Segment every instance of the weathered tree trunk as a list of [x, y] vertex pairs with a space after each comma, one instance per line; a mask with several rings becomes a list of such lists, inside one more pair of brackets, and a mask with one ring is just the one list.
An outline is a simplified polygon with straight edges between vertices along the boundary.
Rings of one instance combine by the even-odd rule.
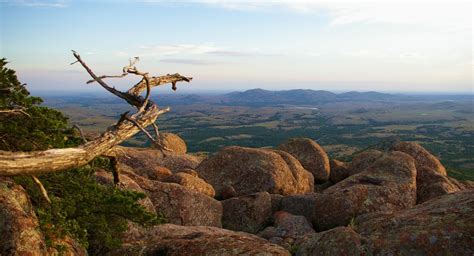
[[[127, 116], [128, 112], [123, 114], [117, 124], [110, 127], [99, 137], [80, 146], [75, 148], [53, 149], [43, 151], [25, 152], [12, 152], [0, 151], [0, 176], [29, 175], [36, 175], [44, 173], [56, 172], [85, 165], [94, 158], [103, 154], [107, 154], [113, 147], [119, 144], [155, 122], [158, 116], [170, 110], [168, 109], [159, 109], [157, 105], [149, 99], [151, 88], [157, 86], [167, 83], [172, 83], [174, 89], [176, 82], [183, 81], [189, 82], [192, 78], [185, 77], [178, 74], [168, 75], [160, 77], [148, 77], [148, 73], [141, 73], [133, 66], [137, 59], [128, 66], [124, 68], [124, 73], [119, 76], [104, 76], [98, 77], [93, 72], [82, 60], [79, 54], [74, 51], [74, 55], [79, 63], [83, 66], [93, 79], [108, 91], [123, 99], [138, 109], [137, 113]], [[127, 92], [122, 92], [106, 84], [102, 79], [110, 77], [122, 77], [128, 74], [133, 74], [143, 76], [142, 80]], [[145, 98], [139, 94], [147, 89], [147, 93]], [[157, 144], [158, 139], [151, 141]]]

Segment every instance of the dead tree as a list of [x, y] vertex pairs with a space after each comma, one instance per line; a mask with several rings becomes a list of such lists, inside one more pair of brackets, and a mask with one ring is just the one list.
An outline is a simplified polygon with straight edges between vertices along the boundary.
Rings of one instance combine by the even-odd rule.
[[[176, 90], [176, 83], [183, 81], [190, 82], [193, 78], [181, 76], [179, 73], [154, 77], [150, 77], [147, 73], [139, 71], [134, 65], [139, 59], [136, 57], [130, 61], [129, 66], [124, 67], [121, 75], [109, 76], [97, 76], [81, 58], [79, 54], [73, 51], [76, 61], [70, 64], [80, 63], [92, 78], [88, 83], [96, 82], [109, 92], [124, 100], [138, 110], [133, 115], [128, 112], [124, 113], [115, 125], [110, 126], [107, 130], [98, 137], [91, 141], [86, 142], [80, 146], [72, 148], [52, 149], [43, 151], [23, 152], [14, 152], [0, 151], [0, 176], [30, 175], [34, 176], [39, 174], [57, 172], [85, 165], [94, 158], [101, 155], [111, 155], [111, 149], [140, 131], [144, 132], [151, 141], [160, 149], [164, 149], [157, 137], [155, 138], [144, 129], [150, 125], [157, 127], [155, 124], [157, 117], [169, 111], [169, 108], [160, 109], [150, 98], [152, 88], [158, 86], [169, 83], [173, 84], [171, 89]], [[141, 81], [132, 87], [126, 92], [122, 92], [107, 84], [104, 80], [107, 78], [118, 78], [126, 76], [130, 74], [137, 75], [142, 77]], [[145, 97], [139, 95], [144, 91], [146, 91]], [[157, 129], [155, 131], [157, 135]]]

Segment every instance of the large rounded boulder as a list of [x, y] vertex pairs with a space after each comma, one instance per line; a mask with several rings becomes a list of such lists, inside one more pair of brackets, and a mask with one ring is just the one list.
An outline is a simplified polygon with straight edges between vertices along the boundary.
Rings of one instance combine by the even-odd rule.
[[406, 153], [411, 156], [415, 159], [416, 168], [420, 170], [423, 166], [431, 168], [440, 174], [446, 176], [447, 174], [445, 167], [441, 163], [440, 161], [427, 150], [416, 142], [399, 142], [392, 145], [392, 150], [396, 151], [400, 151]]
[[372, 212], [385, 211], [391, 212], [405, 209], [416, 205], [416, 170], [413, 158], [404, 153], [395, 151], [384, 155], [376, 160], [367, 170], [351, 176], [327, 189], [316, 198], [312, 220], [313, 224], [317, 230], [326, 230], [338, 226], [345, 226], [356, 216]]
[[185, 142], [182, 138], [177, 135], [173, 133], [160, 133], [160, 141], [164, 147], [165, 147], [176, 153], [183, 154], [187, 153], [187, 146]]
[[174, 173], [187, 168], [194, 169], [202, 160], [202, 158], [187, 154], [166, 151], [162, 152], [160, 150], [149, 148], [127, 147], [118, 146], [114, 148], [114, 152], [117, 159], [118, 165], [126, 165], [132, 169], [139, 175], [152, 179], [160, 180], [170, 175], [170, 173], [167, 169]]
[[162, 182], [148, 179], [136, 174], [132, 170], [122, 169], [120, 172], [122, 177], [126, 176], [135, 181], [146, 194], [154, 206], [157, 213], [162, 213], [165, 217], [168, 223], [189, 226], [212, 226], [221, 227], [222, 211], [222, 206], [221, 202], [215, 199], [193, 189], [173, 183]]
[[284, 211], [296, 215], [300, 215], [305, 217], [309, 220], [311, 220], [313, 212], [314, 207], [319, 203], [320, 193], [308, 193], [301, 195], [292, 195], [284, 197], [280, 200], [278, 210]]
[[283, 248], [257, 236], [242, 232], [237, 232], [219, 228], [211, 227], [197, 227], [181, 226], [170, 224], [162, 224], [154, 227], [147, 233], [133, 242], [125, 244], [120, 248], [110, 252], [105, 255], [167, 255], [171, 256], [176, 255], [220, 255], [224, 256], [239, 255], [286, 256], [290, 256], [289, 252]]
[[338, 227], [327, 231], [311, 234], [299, 239], [296, 244], [297, 251], [296, 251], [295, 255], [300, 256], [316, 256], [339, 255], [372, 255], [370, 254], [366, 254], [363, 243], [363, 238], [350, 227]]
[[380, 214], [366, 221], [362, 221], [356, 220], [355, 230], [362, 236], [366, 238], [366, 250], [374, 255], [472, 255], [474, 242], [474, 190], [467, 190], [445, 195], [418, 205], [412, 208], [390, 214]]
[[425, 166], [418, 169], [417, 176], [417, 203], [422, 203], [436, 197], [447, 194], [457, 192], [464, 189], [465, 187], [462, 183], [454, 179], [441, 174], [433, 169]]
[[273, 225], [266, 228], [257, 235], [264, 238], [289, 250], [293, 247], [295, 242], [302, 237], [310, 235], [315, 233], [310, 222], [303, 216], [293, 215], [289, 213], [282, 211], [277, 211], [273, 216]]
[[215, 191], [213, 187], [202, 179], [198, 177], [197, 173], [193, 170], [189, 169], [184, 170], [176, 173], [168, 177], [162, 181], [170, 183], [175, 183], [188, 188], [204, 194], [210, 197], [215, 197]]
[[40, 228], [39, 222], [29, 197], [25, 189], [21, 186], [16, 184], [11, 178], [5, 177], [0, 177], [0, 232], [1, 236], [0, 241], [0, 255], [29, 255], [33, 256], [40, 255], [74, 255], [80, 256], [87, 255], [87, 251], [76, 241], [67, 235], [63, 237], [53, 237], [50, 241], [55, 247], [48, 247]]
[[236, 231], [241, 231], [251, 233], [256, 233], [265, 227], [270, 220], [272, 213], [271, 197], [269, 193], [265, 192], [260, 192], [258, 193], [231, 198], [221, 201], [223, 208], [223, 212], [222, 223], [224, 228]]
[[200, 177], [204, 179], [214, 187], [217, 197], [221, 197], [231, 187], [235, 196], [244, 195], [265, 191], [274, 194], [286, 195], [307, 193], [313, 191], [314, 187], [314, 182], [312, 174], [304, 169], [298, 161], [298, 160], [286, 152], [274, 150], [249, 148], [233, 146], [223, 149], [213, 156], [203, 161], [196, 169]]
[[287, 152], [296, 158], [301, 164], [304, 168], [313, 174], [316, 183], [323, 183], [329, 179], [330, 169], [329, 159], [326, 153], [322, 147], [314, 141], [310, 139], [306, 138], [294, 138], [288, 140], [282, 144], [278, 146], [278, 149]]
[[380, 158], [383, 154], [381, 151], [370, 149], [356, 154], [352, 159], [348, 167], [348, 176], [364, 171], [370, 167], [376, 160]]
[[305, 236], [298, 240], [296, 244], [297, 250], [295, 254], [299, 256], [310, 255], [471, 255], [474, 242], [474, 190], [467, 190], [444, 195], [407, 209], [393, 212], [373, 212], [362, 215], [354, 219], [348, 227], [338, 227], [322, 232]]
[[5, 177], [0, 177], [0, 231], [1, 235], [0, 244], [0, 255], [43, 255], [46, 251], [46, 245], [39, 227], [39, 223], [30, 201], [26, 192], [22, 186], [16, 184], [12, 179]]
[[350, 176], [351, 174], [350, 170], [347, 163], [333, 159], [331, 159], [330, 162], [330, 175], [329, 179], [332, 183], [336, 183]]
[[221, 227], [223, 223], [221, 222], [223, 210], [221, 202], [218, 201], [204, 194], [174, 183], [167, 183], [155, 181], [152, 185], [144, 188], [154, 205], [157, 213], [163, 213], [168, 223], [190, 226], [210, 226]]

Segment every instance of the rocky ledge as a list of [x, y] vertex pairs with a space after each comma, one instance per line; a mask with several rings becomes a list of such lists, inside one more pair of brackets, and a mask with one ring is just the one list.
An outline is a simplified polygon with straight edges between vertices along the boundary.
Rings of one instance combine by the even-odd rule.
[[[166, 139], [167, 147], [176, 151], [166, 153], [153, 149], [120, 147], [117, 161], [121, 177], [120, 189], [140, 191], [148, 196], [139, 202], [149, 211], [164, 213], [168, 224], [145, 228], [130, 223], [130, 230], [124, 234], [122, 247], [109, 252], [108, 255], [401, 255], [474, 255], [474, 183], [469, 181], [460, 181], [447, 176], [446, 170], [439, 160], [420, 145], [412, 142], [398, 142], [386, 151], [369, 150], [355, 155], [350, 163], [329, 158], [322, 147], [310, 139], [292, 139], [277, 147], [278, 150], [237, 147], [227, 147], [206, 159], [186, 153], [186, 143], [176, 135], [170, 133]], [[25, 190], [8, 178], [0, 178], [0, 255], [58, 255], [57, 251], [48, 250], [38, 225], [38, 221]], [[63, 255], [87, 255], [86, 251], [70, 238], [65, 237]], [[113, 176], [105, 170], [97, 170], [96, 179], [103, 184], [113, 185]]]

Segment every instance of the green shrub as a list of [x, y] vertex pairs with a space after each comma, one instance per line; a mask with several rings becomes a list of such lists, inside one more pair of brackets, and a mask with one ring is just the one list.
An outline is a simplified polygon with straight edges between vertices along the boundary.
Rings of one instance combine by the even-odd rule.
[[[144, 225], [154, 225], [164, 222], [164, 217], [148, 212], [137, 202], [146, 196], [142, 193], [120, 190], [114, 187], [98, 184], [94, 176], [95, 168], [109, 169], [110, 165], [109, 160], [105, 158], [96, 158], [87, 165], [80, 168], [40, 176], [39, 178], [47, 191], [52, 203], [45, 202], [39, 190], [30, 177], [22, 176], [15, 177], [15, 181], [26, 189], [30, 197], [48, 246], [61, 249], [54, 241], [68, 235], [75, 239], [86, 248], [93, 255], [100, 255], [109, 250], [120, 245], [120, 236], [127, 228], [127, 220]], [[30, 96], [24, 84], [19, 82], [14, 71], [5, 67], [7, 63], [5, 59], [0, 59], [0, 109], [23, 109], [28, 115], [18, 113], [14, 114], [0, 114], [0, 150], [15, 151], [22, 151], [43, 150], [51, 148], [60, 148], [77, 146], [81, 143], [82, 139], [78, 137], [68, 125], [66, 117], [60, 112], [46, 107], [37, 106], [42, 102], [41, 98]]]
[[144, 194], [130, 191], [122, 190], [110, 186], [98, 184], [94, 177], [94, 169], [98, 167], [104, 168], [104, 159], [96, 159], [86, 166], [68, 171], [44, 175], [39, 178], [47, 190], [52, 203], [48, 204], [42, 197], [39, 190], [29, 177], [16, 177], [16, 181], [26, 188], [34, 206], [40, 222], [40, 226], [45, 236], [48, 246], [56, 246], [53, 242], [55, 238], [59, 238], [69, 235], [73, 237], [93, 255], [101, 254], [120, 245], [120, 234], [127, 230], [127, 220], [144, 225], [153, 225], [163, 223], [165, 218], [146, 211], [137, 201], [145, 197]]

